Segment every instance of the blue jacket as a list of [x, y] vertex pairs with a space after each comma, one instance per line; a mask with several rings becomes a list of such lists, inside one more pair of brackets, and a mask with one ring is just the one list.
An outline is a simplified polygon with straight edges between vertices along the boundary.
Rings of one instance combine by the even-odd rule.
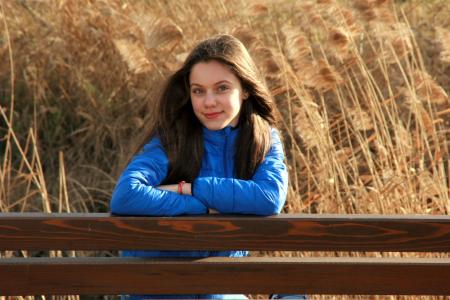
[[[239, 130], [227, 127], [218, 131], [212, 131], [204, 128], [204, 155], [199, 176], [194, 181], [193, 196], [187, 195], [180, 195], [176, 193], [157, 189], [168, 173], [168, 158], [158, 138], [154, 137], [149, 143], [145, 145], [142, 152], [136, 155], [121, 175], [114, 190], [110, 206], [112, 213], [123, 215], [174, 216], [185, 214], [206, 214], [208, 208], [214, 209], [221, 213], [253, 214], [266, 216], [279, 213], [285, 203], [288, 179], [287, 171], [284, 161], [284, 155], [281, 142], [277, 131], [273, 128], [271, 132], [272, 145], [262, 164], [258, 167], [251, 180], [242, 180], [234, 178], [235, 145]], [[124, 251], [123, 256], [158, 257], [156, 256], [173, 257], [242, 256], [246, 255], [246, 251]]]

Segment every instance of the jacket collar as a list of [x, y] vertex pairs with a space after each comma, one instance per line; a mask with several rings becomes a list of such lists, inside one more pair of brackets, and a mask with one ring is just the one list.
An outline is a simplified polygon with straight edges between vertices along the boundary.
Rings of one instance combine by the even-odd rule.
[[229, 140], [234, 141], [239, 133], [240, 129], [237, 127], [228, 126], [224, 128], [219, 130], [210, 130], [205, 127], [203, 127], [203, 131], [204, 139], [206, 142], [218, 145], [222, 145], [223, 144], [225, 140]]

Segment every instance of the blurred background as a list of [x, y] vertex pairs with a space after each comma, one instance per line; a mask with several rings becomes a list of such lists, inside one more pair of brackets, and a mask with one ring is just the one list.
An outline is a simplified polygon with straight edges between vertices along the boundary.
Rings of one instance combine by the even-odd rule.
[[[106, 212], [115, 181], [131, 155], [148, 121], [148, 113], [166, 77], [179, 67], [196, 42], [217, 33], [232, 33], [246, 45], [266, 80], [282, 116], [279, 128], [283, 136], [290, 176], [288, 199], [284, 213], [313, 213], [448, 214], [450, 210], [450, 164], [449, 159], [450, 123], [450, 4], [448, 0], [416, 0], [404, 1], [382, 0], [304, 0], [250, 1], [224, 0], [170, 1], [166, 0], [4, 0], [0, 2], [0, 212]], [[308, 253], [274, 253], [281, 256], [304, 255]], [[13, 256], [18, 254], [3, 252], [1, 256]]]

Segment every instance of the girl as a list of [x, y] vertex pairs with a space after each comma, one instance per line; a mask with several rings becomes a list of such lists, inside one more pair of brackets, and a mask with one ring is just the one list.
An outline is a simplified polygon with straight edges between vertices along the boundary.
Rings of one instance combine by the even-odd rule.
[[[218, 35], [199, 43], [189, 55], [181, 68], [170, 77], [156, 106], [155, 115], [149, 127], [150, 132], [141, 146], [142, 151], [136, 154], [119, 179], [111, 199], [111, 210], [113, 214], [133, 215], [174, 216], [183, 214], [230, 213], [265, 215], [278, 214], [283, 206], [286, 198], [288, 178], [281, 141], [278, 133], [274, 128], [276, 121], [276, 110], [271, 96], [246, 48], [239, 40], [229, 35]], [[193, 257], [226, 256], [238, 257], [247, 255], [247, 251], [124, 251], [121, 255], [145, 257]], [[246, 299], [245, 295], [134, 295], [131, 299], [169, 298]]]

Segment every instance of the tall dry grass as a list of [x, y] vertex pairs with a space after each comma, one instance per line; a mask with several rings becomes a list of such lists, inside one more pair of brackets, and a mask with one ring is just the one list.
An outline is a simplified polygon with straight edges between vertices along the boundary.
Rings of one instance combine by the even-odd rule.
[[[450, 102], [448, 96], [450, 89], [450, 9], [446, 0], [397, 2], [382, 0], [253, 1], [245, 3], [235, 0], [164, 1], [96, 0], [24, 1], [0, 1], [0, 211], [83, 212], [107, 211], [109, 198], [116, 179], [133, 149], [134, 142], [145, 127], [148, 112], [164, 78], [179, 66], [196, 41], [216, 33], [233, 33], [246, 44], [267, 81], [283, 117], [281, 125], [290, 174], [290, 185], [286, 212], [332, 213], [390, 213], [448, 214], [450, 210], [449, 192], [450, 182], [449, 141]], [[278, 253], [278, 255], [305, 255], [305, 253]], [[18, 253], [2, 253], [9, 257]]]

